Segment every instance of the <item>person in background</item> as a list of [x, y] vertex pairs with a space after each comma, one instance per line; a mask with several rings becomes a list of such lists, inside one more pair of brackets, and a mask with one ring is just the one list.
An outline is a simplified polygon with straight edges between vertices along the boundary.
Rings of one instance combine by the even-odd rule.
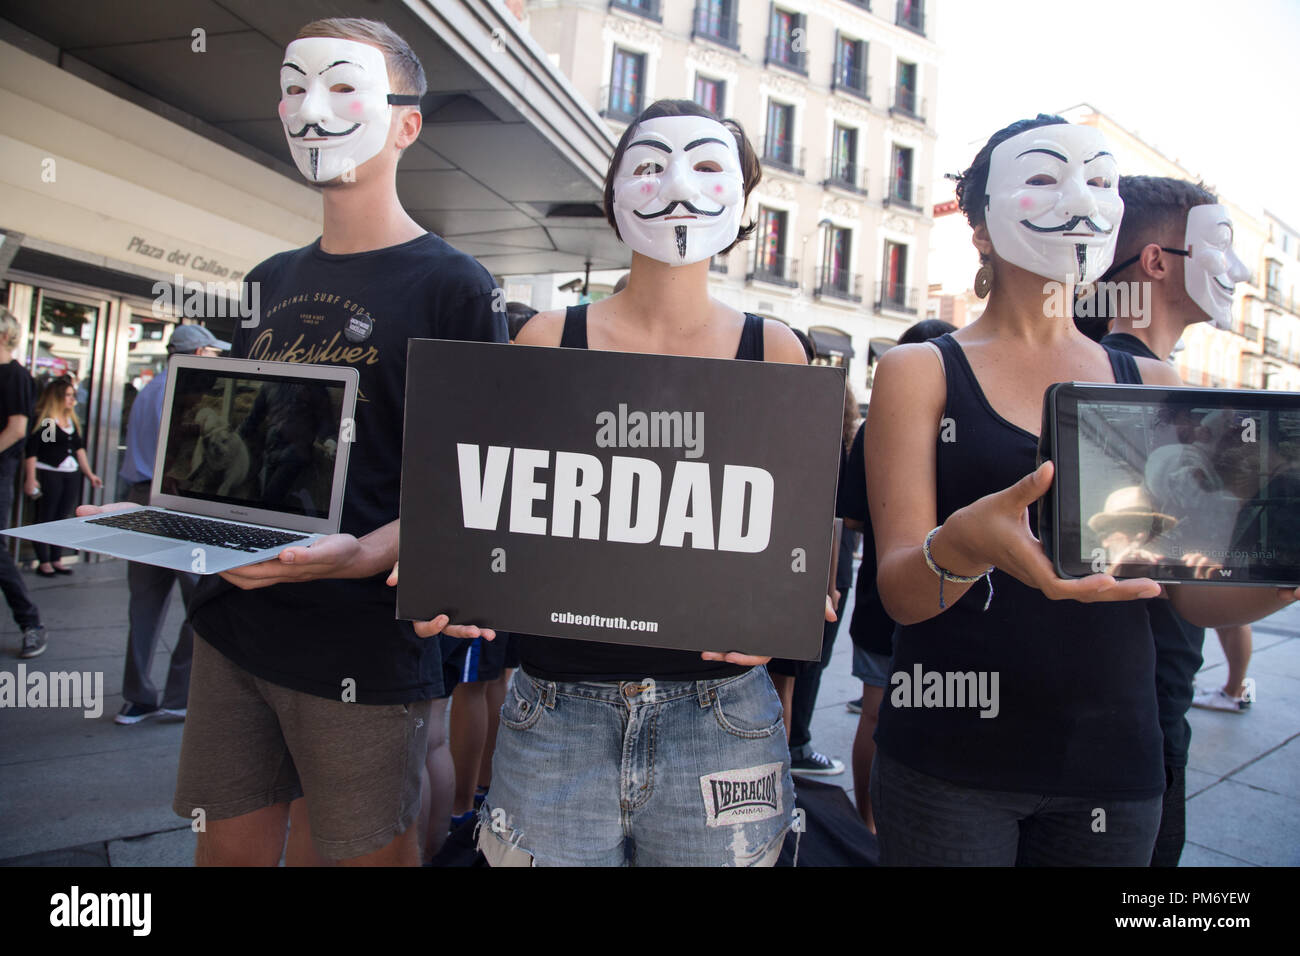
[[[186, 714], [194, 634], [188, 619], [189, 602], [198, 581], [198, 575], [131, 561], [127, 567], [129, 631], [122, 686], [123, 706], [114, 719], [117, 724], [131, 725], [152, 717], [183, 719]], [[167, 371], [166, 365], [135, 398], [126, 432], [126, 448], [119, 474], [126, 501], [148, 506], [166, 389]], [[174, 585], [179, 586], [186, 613], [173, 648], [161, 703], [150, 675], [151, 662], [169, 606]], [[230, 343], [216, 339], [210, 331], [199, 325], [176, 325], [167, 346], [167, 353], [213, 357], [230, 348]]]
[[[0, 433], [0, 531], [8, 527], [18, 472], [23, 461], [28, 421], [30, 417], [34, 384], [31, 376], [13, 354], [19, 343], [21, 327], [15, 316], [7, 308], [0, 306]], [[12, 556], [8, 539], [4, 539], [0, 552], [0, 586], [21, 634], [20, 658], [29, 659], [41, 655], [47, 647], [46, 629], [41, 623], [39, 609], [31, 599]]]
[[507, 322], [509, 341], [513, 343], [518, 333], [537, 311], [525, 303], [511, 300], [506, 303]]
[[[811, 725], [823, 673], [830, 660], [842, 617], [853, 582], [853, 560], [861, 537], [846, 521], [839, 540], [836, 576], [831, 597], [835, 607], [836, 621], [825, 621], [821, 657], [812, 662], [774, 661], [768, 666], [794, 666], [786, 713], [790, 745], [792, 774], [832, 776], [844, 772], [844, 762], [825, 755], [813, 749], [811, 741]], [[858, 428], [859, 418], [858, 402], [851, 386], [846, 383], [840, 454], [839, 488], [843, 490], [848, 480], [848, 452]], [[842, 501], [837, 493], [836, 516], [843, 518]]]
[[455, 767], [455, 785], [451, 816], [452, 831], [473, 819], [488, 790], [501, 709], [512, 670], [519, 665], [511, 634], [498, 631], [493, 642], [478, 638], [468, 641], [443, 635], [444, 687], [452, 690], [449, 733], [452, 759]]
[[[879, 707], [890, 678], [895, 624], [885, 612], [876, 587], [876, 563], [875, 540], [870, 520], [866, 489], [864, 424], [854, 436], [840, 485], [839, 508], [846, 528], [861, 532], [863, 558], [857, 573], [855, 602], [849, 630], [853, 645], [852, 674], [863, 682], [863, 696], [849, 709], [861, 714], [852, 749], [852, 767], [856, 808], [871, 833], [876, 829], [870, 801], [870, 772], [876, 749], [874, 739]], [[938, 319], [926, 319], [911, 326], [900, 335], [897, 345], [920, 343], [957, 330], [953, 325]]]
[[[1250, 274], [1232, 250], [1231, 219], [1214, 194], [1197, 184], [1169, 177], [1121, 176], [1117, 186], [1125, 207], [1116, 244], [1115, 261], [1100, 282], [1094, 309], [1077, 308], [1076, 325], [1107, 348], [1150, 360], [1167, 361], [1189, 327], [1205, 321], [1220, 329], [1230, 325], [1232, 295], [1222, 293]], [[1239, 710], [1244, 707], [1242, 683], [1250, 653], [1250, 625], [1217, 629], [1229, 663], [1229, 686], [1194, 695], [1194, 678], [1202, 663], [1204, 629], [1184, 621], [1168, 599], [1147, 601], [1156, 654], [1155, 686], [1163, 741], [1166, 785], [1161, 820], [1150, 865], [1177, 866], [1185, 840], [1186, 769], [1192, 730], [1185, 716], [1190, 705]], [[1107, 283], [1140, 282], [1144, 295], [1110, 296]]]
[[[69, 380], [60, 377], [48, 383], [37, 403], [27, 447], [25, 492], [36, 500], [35, 516], [38, 523], [60, 520], [72, 516], [80, 497], [82, 474], [98, 489], [103, 483], [89, 466], [79, 418], [76, 412], [77, 391]], [[35, 547], [39, 560], [37, 575], [45, 577], [73, 574], [61, 562], [63, 548], [36, 541]]]

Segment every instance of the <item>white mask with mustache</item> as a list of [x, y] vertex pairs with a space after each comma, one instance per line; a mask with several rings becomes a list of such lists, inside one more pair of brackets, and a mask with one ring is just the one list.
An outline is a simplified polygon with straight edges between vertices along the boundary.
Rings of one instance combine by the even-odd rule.
[[636, 252], [673, 266], [688, 265], [711, 257], [735, 242], [744, 210], [744, 188], [737, 142], [733, 133], [716, 120], [698, 116], [657, 117], [640, 123], [632, 135], [613, 181], [613, 214], [622, 240]]
[[1214, 327], [1227, 330], [1231, 324], [1231, 309], [1235, 283], [1249, 279], [1250, 272], [1233, 251], [1233, 230], [1230, 216], [1221, 204], [1194, 205], [1188, 212], [1185, 240], [1188, 255], [1184, 265], [1185, 287], [1190, 299], [1206, 313]]
[[384, 53], [377, 48], [357, 41], [326, 37], [297, 38], [287, 46], [280, 74], [281, 97], [279, 113], [293, 158], [301, 173], [313, 183], [323, 183], [339, 178], [378, 154], [386, 143], [391, 119], [390, 86]]
[[1012, 264], [1047, 279], [1084, 283], [1098, 280], [1112, 263], [1123, 206], [1118, 190], [1118, 170], [1102, 134], [1092, 127], [1066, 124], [1054, 124], [1027, 130], [1000, 143], [991, 153], [987, 189], [986, 225], [997, 256]]

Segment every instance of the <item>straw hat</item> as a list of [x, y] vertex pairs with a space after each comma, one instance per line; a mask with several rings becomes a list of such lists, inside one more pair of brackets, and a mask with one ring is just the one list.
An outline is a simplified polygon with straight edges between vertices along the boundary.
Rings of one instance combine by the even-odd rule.
[[1088, 528], [1103, 537], [1117, 530], [1131, 535], [1145, 531], [1153, 538], [1173, 528], [1178, 522], [1178, 518], [1154, 511], [1147, 495], [1141, 486], [1135, 485], [1117, 489], [1107, 497], [1103, 511], [1092, 516], [1088, 521]]

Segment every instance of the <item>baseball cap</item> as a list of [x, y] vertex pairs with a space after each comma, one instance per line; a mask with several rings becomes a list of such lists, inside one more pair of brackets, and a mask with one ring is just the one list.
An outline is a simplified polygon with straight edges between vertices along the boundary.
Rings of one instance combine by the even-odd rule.
[[211, 347], [226, 351], [230, 350], [232, 344], [218, 339], [207, 329], [199, 325], [188, 324], [175, 326], [168, 345], [174, 352], [193, 353], [204, 347]]

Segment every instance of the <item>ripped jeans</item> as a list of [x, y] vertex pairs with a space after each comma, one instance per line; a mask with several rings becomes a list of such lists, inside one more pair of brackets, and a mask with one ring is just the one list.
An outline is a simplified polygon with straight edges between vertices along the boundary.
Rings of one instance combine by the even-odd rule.
[[739, 676], [711, 681], [557, 683], [537, 680], [517, 668], [503, 704], [489, 792], [480, 811], [479, 847], [491, 865], [588, 866], [677, 866], [774, 865], [794, 815], [794, 794], [780, 700], [764, 667], [756, 667]]

